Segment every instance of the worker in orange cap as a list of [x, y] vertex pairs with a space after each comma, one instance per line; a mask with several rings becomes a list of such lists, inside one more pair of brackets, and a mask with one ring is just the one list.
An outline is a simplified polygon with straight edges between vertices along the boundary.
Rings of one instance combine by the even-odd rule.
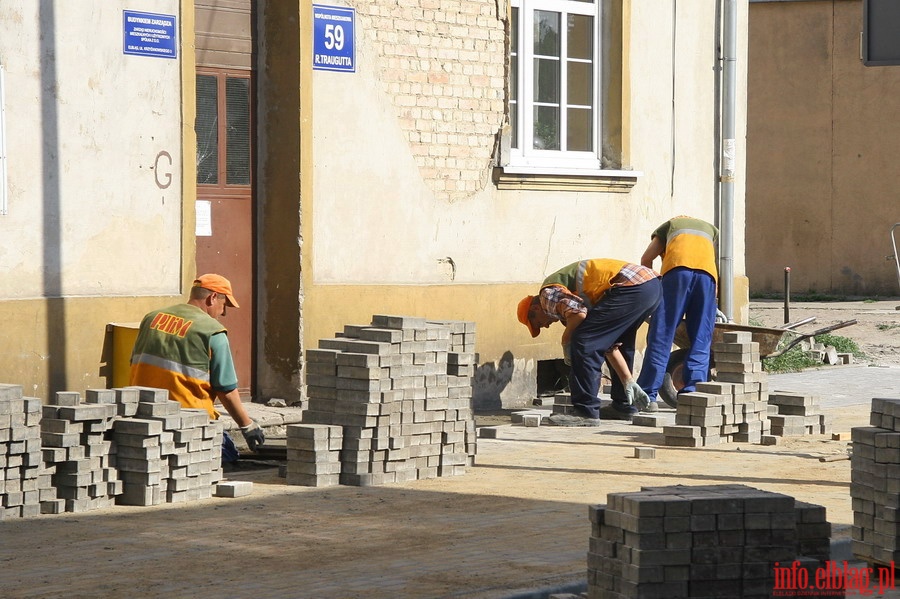
[[[549, 417], [550, 424], [562, 426], [598, 426], [601, 419], [628, 420], [648, 403], [647, 396], [631, 376], [637, 329], [656, 308], [662, 296], [659, 275], [649, 268], [619, 260], [602, 258], [578, 261], [565, 267], [545, 278], [537, 296], [528, 296], [519, 302], [517, 314], [519, 321], [526, 326], [533, 337], [556, 321], [566, 326], [561, 339], [564, 355], [571, 366], [570, 387], [575, 415], [555, 414]], [[612, 371], [611, 404], [601, 409], [601, 401], [598, 395], [601, 370], [604, 361], [608, 362]]]
[[[239, 427], [251, 452], [266, 441], [263, 430], [248, 414], [237, 390], [238, 382], [226, 330], [217, 319], [226, 313], [226, 307], [240, 307], [233, 294], [231, 282], [219, 274], [204, 274], [193, 282], [188, 302], [151, 312], [142, 320], [131, 358], [130, 384], [138, 386], [152, 387], [169, 390], [169, 399], [179, 402], [184, 408], [204, 408], [214, 420], [220, 416], [214, 405], [217, 398]], [[223, 462], [237, 461], [238, 453], [226, 432], [223, 441]]]

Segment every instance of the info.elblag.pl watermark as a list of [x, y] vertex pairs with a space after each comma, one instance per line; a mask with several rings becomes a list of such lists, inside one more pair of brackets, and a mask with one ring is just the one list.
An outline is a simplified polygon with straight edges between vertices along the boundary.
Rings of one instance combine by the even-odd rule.
[[851, 567], [846, 560], [840, 563], [833, 561], [825, 562], [825, 566], [810, 570], [799, 561], [794, 561], [788, 566], [776, 562], [774, 566], [774, 578], [773, 597], [800, 597], [812, 595], [819, 597], [826, 597], [832, 594], [836, 597], [852, 596], [853, 594], [866, 596], [883, 594], [896, 588], [896, 571], [894, 561], [888, 566], [866, 567]]

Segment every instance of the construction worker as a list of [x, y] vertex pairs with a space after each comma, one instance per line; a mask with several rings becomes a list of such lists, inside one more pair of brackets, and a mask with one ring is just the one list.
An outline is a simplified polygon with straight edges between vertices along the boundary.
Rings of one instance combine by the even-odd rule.
[[716, 316], [717, 273], [715, 245], [718, 237], [718, 229], [708, 222], [687, 216], [678, 216], [663, 223], [652, 233], [650, 242], [641, 259], [641, 264], [649, 268], [657, 257], [662, 256], [662, 301], [650, 321], [647, 339], [647, 346], [637, 383], [647, 392], [650, 400], [646, 411], [657, 411], [659, 389], [663, 382], [676, 330], [683, 317], [686, 323], [686, 331], [691, 344], [684, 361], [682, 393], [696, 391], [696, 384], [708, 380], [711, 345]]
[[[238, 426], [251, 452], [266, 441], [263, 430], [247, 413], [237, 389], [238, 381], [225, 328], [217, 319], [226, 313], [226, 307], [238, 308], [230, 281], [219, 274], [205, 274], [194, 280], [188, 302], [148, 313], [141, 323], [131, 358], [130, 385], [160, 388], [169, 390], [169, 398], [179, 402], [184, 408], [204, 408], [213, 420], [220, 417], [213, 403], [218, 399]], [[234, 462], [240, 457], [227, 431], [223, 440], [223, 462]]]
[[[638, 407], [646, 404], [647, 397], [634, 380], [631, 373], [637, 329], [652, 312], [660, 301], [660, 276], [649, 268], [619, 260], [602, 258], [579, 261], [569, 265], [548, 276], [543, 282], [538, 295], [525, 297], [518, 304], [517, 319], [527, 327], [533, 338], [556, 321], [565, 325], [561, 340], [564, 356], [571, 365], [570, 388], [575, 415], [555, 414], [549, 417], [550, 424], [561, 426], [598, 426], [601, 419], [630, 420]], [[611, 404], [601, 409], [601, 401], [598, 394], [603, 361], [610, 363], [612, 381]]]

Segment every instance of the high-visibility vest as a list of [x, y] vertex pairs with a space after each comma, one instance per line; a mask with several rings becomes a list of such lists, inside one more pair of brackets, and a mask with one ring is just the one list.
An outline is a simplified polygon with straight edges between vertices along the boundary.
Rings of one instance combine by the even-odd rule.
[[628, 262], [620, 260], [603, 258], [584, 260], [573, 263], [548, 276], [542, 283], [542, 288], [551, 285], [559, 285], [565, 287], [572, 293], [578, 295], [589, 309], [595, 305], [612, 286], [612, 280]]
[[659, 236], [665, 245], [665, 249], [662, 260], [661, 275], [676, 267], [683, 267], [705, 271], [717, 280], [717, 270], [715, 250], [715, 242], [718, 236], [718, 230], [714, 226], [699, 219], [688, 217], [675, 217], [657, 229], [653, 236]]
[[215, 420], [219, 415], [214, 406], [215, 397], [210, 378], [210, 340], [213, 335], [225, 332], [225, 327], [198, 307], [187, 304], [180, 304], [147, 314], [142, 321], [131, 358], [130, 385], [153, 387], [169, 390], [169, 398], [179, 402], [184, 408], [201, 408], [206, 410]]

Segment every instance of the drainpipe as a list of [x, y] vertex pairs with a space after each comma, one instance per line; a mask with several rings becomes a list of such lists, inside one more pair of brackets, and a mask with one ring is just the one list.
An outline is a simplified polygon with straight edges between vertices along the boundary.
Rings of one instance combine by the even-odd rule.
[[721, 311], [725, 314], [729, 321], [733, 321], [733, 288], [734, 284], [733, 257], [734, 185], [735, 161], [735, 118], [737, 35], [737, 0], [724, 0], [723, 61], [723, 87], [721, 169], [720, 179], [721, 189], [720, 205], [719, 280], [720, 295], [719, 300]]

